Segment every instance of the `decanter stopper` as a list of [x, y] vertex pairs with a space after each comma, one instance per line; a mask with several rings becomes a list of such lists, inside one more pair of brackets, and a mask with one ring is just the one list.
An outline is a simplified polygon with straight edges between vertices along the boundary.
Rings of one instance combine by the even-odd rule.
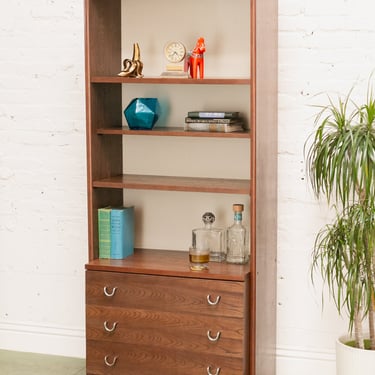
[[216, 219], [214, 214], [210, 212], [207, 212], [202, 215], [202, 220], [205, 225], [205, 227], [211, 226], [215, 221], [215, 219]]

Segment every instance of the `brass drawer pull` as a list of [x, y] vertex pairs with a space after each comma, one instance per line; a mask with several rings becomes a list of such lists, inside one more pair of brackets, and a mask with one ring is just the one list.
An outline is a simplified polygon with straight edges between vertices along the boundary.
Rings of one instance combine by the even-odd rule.
[[104, 328], [106, 332], [113, 332], [115, 330], [118, 323], [117, 321], [112, 324], [112, 327], [108, 327], [108, 323], [106, 320], [104, 323]]
[[212, 373], [214, 372], [211, 372], [211, 366], [208, 366], [207, 369], [207, 375], [219, 375], [221, 369], [220, 367], [216, 368], [216, 372]]
[[112, 362], [110, 362], [108, 361], [109, 357], [107, 354], [104, 359], [104, 362], [107, 367], [112, 367], [116, 364], [118, 357], [116, 356], [114, 357]]
[[207, 295], [207, 301], [209, 305], [213, 306], [218, 304], [221, 298], [221, 297], [219, 294], [214, 301], [212, 300], [211, 299], [211, 295]]
[[207, 336], [209, 340], [209, 341], [213, 342], [217, 342], [219, 339], [221, 335], [221, 331], [218, 331], [215, 337], [214, 338], [211, 334], [211, 332], [209, 329], [207, 332]]
[[112, 291], [109, 291], [108, 287], [106, 285], [103, 289], [105, 296], [109, 297], [113, 297], [117, 289], [117, 287], [112, 288]]

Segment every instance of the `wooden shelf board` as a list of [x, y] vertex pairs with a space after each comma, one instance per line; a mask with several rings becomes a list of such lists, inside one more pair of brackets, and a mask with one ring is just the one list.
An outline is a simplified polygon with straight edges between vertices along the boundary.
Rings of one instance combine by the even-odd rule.
[[95, 259], [86, 264], [86, 270], [121, 272], [170, 276], [211, 279], [235, 281], [244, 281], [249, 275], [249, 265], [239, 265], [229, 264], [225, 262], [219, 263], [210, 261], [208, 270], [200, 271], [191, 271], [189, 267], [188, 251], [157, 250], [147, 249], [136, 249], [133, 255], [121, 260], [107, 259]]
[[206, 85], [204, 84], [213, 85], [251, 85], [251, 78], [238, 78], [234, 77], [230, 78], [206, 78], [202, 79], [180, 78], [147, 77], [139, 78], [120, 77], [116, 75], [113, 76], [92, 76], [90, 81], [93, 83], [106, 83], [147, 84], [173, 84], [202, 85]]
[[159, 136], [171, 136], [194, 137], [233, 138], [250, 138], [250, 131], [223, 133], [225, 132], [213, 132], [191, 131], [186, 131], [181, 127], [157, 127], [150, 130], [134, 130], [130, 129], [126, 125], [125, 127], [121, 127], [101, 128], [97, 129], [97, 134], [108, 135], [136, 135]]
[[241, 194], [250, 195], [250, 180], [240, 179], [205, 178], [169, 176], [141, 175], [133, 174], [126, 174], [93, 181], [93, 188], [121, 188], [151, 190], [176, 191], [197, 192], [225, 193], [228, 194]]

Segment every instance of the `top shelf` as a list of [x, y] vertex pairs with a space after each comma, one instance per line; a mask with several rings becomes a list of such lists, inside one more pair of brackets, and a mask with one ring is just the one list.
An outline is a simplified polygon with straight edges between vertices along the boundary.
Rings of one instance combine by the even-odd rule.
[[251, 85], [251, 78], [206, 78], [202, 79], [180, 78], [174, 78], [152, 77], [134, 78], [114, 76], [91, 76], [91, 83], [108, 83], [131, 84], [172, 84], [203, 85]]

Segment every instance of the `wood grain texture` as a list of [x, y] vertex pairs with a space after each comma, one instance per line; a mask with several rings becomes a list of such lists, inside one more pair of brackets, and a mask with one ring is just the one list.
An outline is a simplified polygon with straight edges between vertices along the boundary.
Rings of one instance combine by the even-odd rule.
[[86, 123], [87, 175], [88, 223], [88, 233], [89, 259], [95, 259], [98, 255], [97, 208], [110, 204], [117, 205], [122, 203], [122, 193], [118, 191], [110, 192], [106, 189], [99, 193], [93, 190], [92, 181], [100, 177], [108, 177], [122, 172], [122, 160], [121, 156], [122, 144], [122, 137], [104, 139], [94, 136], [97, 127], [105, 127], [112, 124], [121, 122], [121, 112], [122, 108], [121, 95], [121, 85], [95, 85], [91, 84], [91, 77], [96, 74], [108, 74], [114, 70], [121, 58], [121, 0], [113, 0], [109, 2], [104, 2], [100, 0], [85, 0], [85, 65], [86, 87]]
[[[116, 364], [109, 370], [114, 374], [136, 373], [149, 374], [153, 373], [168, 374], [203, 374], [210, 365], [214, 373], [217, 367], [228, 374], [243, 374], [249, 369], [249, 360], [246, 354], [249, 343], [247, 324], [248, 298], [248, 282], [231, 282], [227, 281], [113, 272], [86, 271], [87, 298], [86, 302], [87, 360], [87, 374], [106, 374], [109, 369], [104, 362], [105, 356], [111, 362], [117, 357]], [[207, 300], [208, 294], [214, 299], [220, 295], [219, 302], [215, 305], [210, 305]], [[208, 330], [213, 338], [220, 331], [220, 338], [215, 342], [211, 342], [207, 336]], [[111, 328], [117, 325], [111, 333], [104, 330], [104, 321]], [[105, 295], [104, 288], [113, 293], [110, 297]]]
[[171, 176], [145, 175], [131, 174], [126, 174], [122, 175], [118, 175], [93, 181], [93, 187], [100, 188], [134, 189], [149, 190], [175, 191], [194, 192], [226, 193], [227, 194], [242, 194], [246, 195], [250, 194], [250, 180], [242, 179], [207, 178]]
[[[138, 375], [198, 375], [207, 374], [207, 367], [211, 366], [211, 372], [215, 373], [217, 366], [221, 369], [220, 374], [235, 375], [244, 375], [244, 367], [243, 360], [238, 358], [225, 356], [219, 356], [206, 351], [198, 352], [187, 352], [177, 348], [167, 349], [162, 346], [151, 347], [136, 342], [130, 345], [119, 343], [111, 343], [110, 347], [106, 342], [93, 340], [87, 340], [87, 375], [123, 375], [127, 374]], [[104, 357], [108, 355], [108, 360], [112, 361], [114, 357], [118, 357], [116, 363], [113, 367], [109, 368], [104, 364]]]
[[[179, 277], [160, 276], [141, 274], [132, 274], [128, 273], [88, 271], [86, 275], [86, 303], [90, 305], [115, 306], [171, 312], [172, 311], [187, 312], [211, 316], [222, 316], [242, 318], [246, 315], [246, 286], [244, 282], [236, 282]], [[212, 307], [207, 301], [208, 294], [214, 299], [220, 295], [220, 300], [218, 304]], [[106, 297], [103, 292], [104, 286], [111, 290], [117, 288], [113, 297]]]
[[126, 135], [130, 136], [134, 135], [155, 136], [183, 137], [214, 138], [250, 138], [251, 134], [250, 131], [236, 132], [225, 133], [221, 132], [213, 132], [191, 131], [186, 131], [181, 127], [156, 127], [151, 130], [133, 130], [126, 127], [121, 127], [101, 128], [97, 129], [97, 134], [108, 135]]
[[248, 265], [237, 265], [226, 263], [209, 262], [209, 270], [199, 271], [191, 271], [189, 267], [188, 252], [180, 251], [149, 249], [136, 249], [133, 255], [122, 260], [104, 259], [95, 259], [86, 265], [86, 270], [118, 272], [123, 272], [152, 275], [175, 276], [185, 277], [191, 279], [204, 279], [236, 281], [248, 282], [249, 276], [249, 272]]
[[118, 77], [117, 75], [118, 71], [113, 71], [111, 75], [105, 76], [95, 76], [91, 77], [91, 83], [107, 83], [140, 84], [148, 84], [169, 85], [173, 84], [184, 85], [250, 85], [251, 83], [250, 78], [211, 78], [197, 79], [175, 78], [149, 77], [138, 78]]
[[[197, 352], [208, 351], [216, 355], [241, 358], [245, 355], [243, 342], [244, 334], [244, 319], [203, 316], [198, 314], [169, 312], [128, 308], [103, 307], [89, 304], [87, 312], [87, 320], [86, 331], [88, 340], [103, 340], [109, 343], [116, 342], [131, 344], [135, 342], [150, 346], [162, 346], [168, 350], [175, 348], [191, 352]], [[117, 323], [113, 333], [105, 332], [104, 321], [111, 327]], [[213, 338], [220, 332], [220, 336], [217, 342], [210, 342], [207, 336], [208, 330]]]

